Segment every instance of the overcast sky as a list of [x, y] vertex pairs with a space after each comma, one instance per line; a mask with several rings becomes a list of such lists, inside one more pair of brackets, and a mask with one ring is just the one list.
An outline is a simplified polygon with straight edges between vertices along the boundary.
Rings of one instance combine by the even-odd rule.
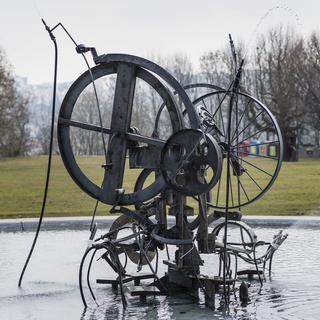
[[[13, 66], [16, 74], [27, 78], [30, 83], [50, 82], [52, 78], [53, 51], [51, 42], [41, 23], [39, 13], [51, 27], [59, 22], [63, 23], [77, 41], [97, 48], [98, 53], [117, 52], [129, 53], [146, 57], [152, 53], [170, 54], [181, 52], [188, 54], [196, 67], [200, 55], [206, 51], [224, 46], [228, 40], [228, 33], [231, 33], [236, 41], [241, 39], [251, 44], [256, 36], [255, 30], [258, 24], [257, 33], [262, 32], [274, 25], [281, 23], [293, 25], [300, 33], [307, 34], [314, 29], [319, 29], [320, 2], [315, 0], [264, 1], [252, 0], [98, 0], [0, 0], [0, 46], [5, 49], [8, 59]], [[79, 55], [75, 54], [74, 47], [61, 30], [57, 30], [55, 34], [59, 45], [59, 81], [71, 81], [86, 68]], [[280, 9], [271, 9], [278, 5]]]

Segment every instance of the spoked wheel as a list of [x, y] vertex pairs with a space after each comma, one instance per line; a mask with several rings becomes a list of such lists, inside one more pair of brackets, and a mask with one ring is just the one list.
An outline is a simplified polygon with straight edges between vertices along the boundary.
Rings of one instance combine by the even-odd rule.
[[[233, 107], [231, 119], [231, 175], [229, 181], [230, 196], [228, 205], [230, 209], [239, 208], [256, 200], [262, 196], [273, 184], [279, 172], [282, 160], [283, 152], [283, 144], [280, 129], [274, 117], [265, 105], [256, 99], [246, 93], [238, 92]], [[196, 110], [200, 113], [204, 131], [212, 135], [218, 141], [224, 156], [223, 171], [217, 184], [212, 190], [212, 198], [209, 204], [212, 208], [226, 209], [226, 193], [227, 175], [226, 156], [228, 136], [227, 130], [228, 122], [228, 113], [230, 101], [230, 93], [224, 90], [218, 91], [206, 94], [196, 99], [193, 104]]]
[[[238, 262], [237, 257], [239, 257], [243, 259], [247, 262], [251, 263], [255, 260], [253, 260], [255, 248], [257, 241], [257, 237], [252, 228], [245, 223], [241, 221], [228, 221], [227, 251], [229, 254], [227, 254], [227, 264], [229, 271], [231, 264], [231, 258], [230, 253], [234, 256], [235, 260], [234, 269], [235, 267], [233, 275], [237, 275]], [[215, 247], [218, 252], [220, 252], [220, 258], [219, 275], [222, 270], [222, 264], [224, 252], [225, 232], [225, 223], [223, 222], [218, 224], [213, 228], [212, 232], [212, 236], [215, 241]]]
[[[139, 227], [138, 224], [136, 228], [133, 227], [136, 223], [133, 219], [125, 215], [120, 215], [112, 224], [109, 231], [111, 234], [110, 239], [114, 240], [118, 240], [127, 236], [134, 234], [138, 229]], [[120, 253], [124, 250], [128, 257], [134, 264], [147, 265], [147, 261], [140, 251], [135, 248], [134, 249], [135, 245], [129, 245], [125, 247], [122, 245], [122, 250], [118, 252]], [[151, 262], [154, 258], [156, 254], [153, 248], [146, 251], [147, 259]], [[150, 245], [150, 241], [142, 241], [144, 249], [147, 249]], [[139, 240], [144, 237], [144, 235], [139, 235]]]
[[[257, 237], [254, 232], [252, 228], [251, 228], [245, 223], [241, 221], [228, 221], [228, 239], [227, 244], [243, 250], [247, 250], [248, 253], [251, 253], [255, 244], [257, 240]], [[213, 238], [217, 241], [223, 244], [224, 242], [224, 238], [225, 234], [224, 230], [225, 226], [224, 222], [215, 226], [212, 232]]]
[[[165, 83], [178, 93], [178, 97], [188, 111], [189, 121], [195, 129], [199, 124], [198, 118], [187, 95], [176, 80], [167, 72], [157, 65], [147, 60], [133, 56], [116, 54], [103, 56], [101, 64], [91, 69], [92, 74], [96, 85], [100, 102], [100, 109], [96, 102], [90, 73], [86, 72], [77, 79], [66, 94], [60, 110], [58, 124], [58, 141], [62, 159], [70, 175], [80, 188], [94, 198], [106, 204], [112, 204], [129, 205], [145, 201], [157, 195], [166, 185], [160, 174], [155, 181], [142, 190], [127, 192], [120, 191], [123, 187], [124, 173], [126, 169], [138, 169], [138, 175], [142, 168], [158, 169], [161, 150], [168, 136], [184, 127], [184, 120], [172, 94]], [[156, 113], [155, 106], [165, 103], [165, 113], [162, 120], [164, 124], [163, 136], [156, 138], [151, 136], [152, 126], [148, 132], [149, 122], [153, 121], [152, 114]], [[94, 172], [88, 174], [85, 167], [81, 166], [79, 156], [97, 154], [104, 156]], [[149, 95], [154, 101], [150, 104], [149, 111], [143, 104], [142, 94], [138, 95], [138, 90], [142, 85], [152, 91]], [[92, 175], [98, 176], [98, 171], [102, 182], [97, 183], [97, 179], [93, 179]], [[82, 148], [85, 144], [91, 146], [94, 151]], [[125, 160], [129, 152], [130, 164]]]

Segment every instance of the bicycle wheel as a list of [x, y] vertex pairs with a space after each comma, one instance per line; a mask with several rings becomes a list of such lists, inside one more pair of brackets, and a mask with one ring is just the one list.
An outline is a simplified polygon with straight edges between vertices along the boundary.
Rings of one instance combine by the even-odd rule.
[[283, 143], [280, 129], [275, 118], [266, 106], [256, 99], [248, 94], [240, 92], [236, 93], [236, 97], [231, 116], [231, 158], [230, 164], [232, 173], [228, 182], [226, 171], [226, 156], [228, 136], [227, 128], [228, 122], [228, 113], [230, 102], [231, 93], [224, 90], [218, 91], [206, 94], [196, 99], [193, 103], [195, 108], [200, 115], [204, 130], [212, 135], [220, 145], [224, 158], [223, 170], [218, 183], [212, 190], [212, 201], [207, 204], [214, 208], [222, 209], [226, 209], [226, 186], [229, 182], [230, 197], [228, 205], [230, 209], [240, 208], [253, 202], [258, 199], [269, 190], [276, 179], [280, 169], [283, 155]]

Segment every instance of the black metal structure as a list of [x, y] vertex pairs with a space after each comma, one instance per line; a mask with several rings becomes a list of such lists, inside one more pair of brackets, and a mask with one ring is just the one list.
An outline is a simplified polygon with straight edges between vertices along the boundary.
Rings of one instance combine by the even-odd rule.
[[[216, 294], [222, 286], [227, 303], [238, 274], [245, 272], [237, 270], [238, 258], [256, 266], [256, 273], [260, 277], [261, 272], [257, 265], [272, 261], [273, 253], [286, 237], [281, 234], [275, 237], [274, 243], [258, 242], [251, 228], [240, 221], [242, 213], [229, 211], [239, 208], [256, 200], [271, 187], [280, 169], [283, 149], [280, 129], [270, 111], [259, 101], [238, 89], [241, 73], [240, 66], [234, 84], [227, 91], [211, 84], [192, 84], [184, 88], [164, 69], [152, 62], [142, 58], [123, 54], [109, 54], [100, 56], [94, 55], [96, 66], [79, 77], [67, 93], [60, 109], [58, 124], [58, 140], [62, 158], [69, 173], [82, 190], [99, 201], [113, 205], [112, 213], [122, 213], [106, 234], [98, 238], [85, 254], [81, 267], [80, 282], [83, 301], [87, 306], [82, 287], [82, 266], [90, 252], [103, 251], [102, 257], [117, 275], [115, 279], [97, 279], [99, 284], [111, 284], [114, 289], [120, 287], [124, 306], [126, 305], [124, 283], [134, 281], [135, 287], [130, 289], [131, 295], [138, 296], [144, 301], [148, 295], [171, 294], [182, 289], [196, 296], [199, 289], [204, 290], [207, 305], [214, 308]], [[115, 74], [112, 113], [108, 114], [110, 126], [75, 120], [73, 113], [81, 94], [90, 87], [92, 82]], [[104, 163], [100, 163], [104, 178], [100, 187], [88, 178], [77, 163], [77, 157], [73, 152], [70, 130], [72, 127], [108, 136]], [[134, 99], [137, 81], [142, 81], [151, 87], [160, 98], [161, 104], [155, 117], [153, 131], [148, 135], [140, 133], [142, 128], [132, 126]], [[217, 277], [204, 277], [200, 275], [200, 267], [203, 263], [200, 254], [216, 253], [220, 256], [219, 271]], [[177, 246], [175, 258], [163, 261], [168, 267], [168, 272], [160, 279], [157, 273], [158, 259], [155, 268], [150, 262], [167, 246]], [[222, 243], [217, 240], [222, 229], [226, 230], [228, 225], [240, 228], [241, 238], [238, 243], [228, 241], [225, 233]], [[142, 169], [136, 181], [133, 192], [127, 193], [124, 187], [124, 172], [130, 170]], [[159, 138], [160, 119], [166, 111], [172, 132], [167, 139]], [[150, 266], [150, 274], [128, 274], [125, 267], [129, 260], [138, 265], [138, 271], [144, 265]], [[186, 91], [198, 87], [208, 89], [207, 93], [198, 97], [191, 103]], [[196, 199], [198, 214], [192, 221], [188, 217], [194, 214], [195, 209], [187, 204], [187, 198]], [[258, 259], [255, 255], [256, 246], [269, 245], [265, 253]], [[273, 154], [259, 154], [258, 149], [263, 151], [260, 146], [273, 146]], [[222, 216], [226, 221], [217, 225], [210, 233], [209, 224]], [[171, 228], [167, 222], [167, 214], [175, 216], [175, 225]], [[139, 286], [142, 279], [153, 279], [148, 286]], [[236, 258], [235, 270], [231, 270], [231, 255]], [[254, 144], [244, 143], [251, 138], [261, 139]], [[129, 209], [126, 205], [135, 205], [135, 210]], [[259, 174], [251, 173], [250, 168], [256, 170]], [[153, 180], [145, 187], [147, 179]], [[211, 208], [223, 210], [210, 212]], [[91, 257], [88, 274], [93, 261]], [[270, 170], [270, 160], [274, 165]], [[252, 185], [258, 189], [252, 191]], [[250, 236], [246, 240], [244, 233]], [[125, 262], [121, 263], [122, 254]]]
[[[60, 24], [75, 44], [78, 53], [91, 52], [96, 66], [83, 73], [71, 86], [62, 103], [58, 120], [58, 139], [61, 156], [65, 166], [75, 183], [86, 193], [98, 201], [112, 206], [111, 212], [120, 214], [108, 232], [94, 240], [96, 227], [92, 228], [90, 238], [93, 242], [86, 251], [80, 265], [79, 280], [81, 295], [85, 308], [87, 304], [82, 284], [85, 264], [90, 256], [86, 277], [88, 288], [93, 299], [97, 300], [90, 285], [91, 267], [97, 252], [115, 274], [113, 278], [96, 279], [99, 284], [110, 284], [114, 290], [120, 289], [123, 305], [127, 306], [125, 283], [134, 282], [129, 290], [132, 296], [139, 296], [143, 302], [149, 296], [174, 294], [181, 290], [197, 297], [200, 289], [204, 292], [206, 303], [210, 308], [215, 308], [215, 295], [222, 291], [227, 304], [238, 276], [244, 273], [252, 276], [252, 271], [238, 271], [238, 258], [256, 267], [255, 272], [260, 278], [268, 261], [270, 271], [273, 254], [287, 237], [280, 232], [270, 243], [258, 241], [252, 229], [241, 221], [241, 212], [229, 210], [237, 209], [258, 199], [271, 187], [280, 169], [283, 152], [281, 133], [276, 121], [266, 106], [248, 94], [238, 91], [243, 64], [237, 69], [235, 79], [227, 90], [211, 84], [194, 84], [184, 87], [167, 71], [158, 65], [144, 58], [123, 54], [113, 54], [97, 55], [95, 48], [77, 45], [63, 26], [59, 23], [50, 33]], [[89, 176], [81, 165], [81, 158], [75, 151], [73, 130], [95, 134], [92, 139], [99, 139], [102, 156], [97, 173], [103, 180], [98, 184], [96, 178]], [[142, 102], [136, 101], [138, 87], [142, 84], [152, 89], [152, 98], [161, 106], [156, 110], [150, 103], [150, 113], [136, 116], [135, 110]], [[219, 258], [219, 273], [215, 276], [200, 275], [200, 266], [204, 264], [201, 254], [217, 254]], [[167, 259], [162, 261], [168, 268], [165, 275], [158, 275], [158, 251], [167, 249]], [[125, 171], [134, 171], [138, 174], [132, 191], [126, 191]], [[209, 91], [191, 102], [187, 91], [196, 88], [205, 88]], [[150, 272], [133, 274], [127, 272], [126, 267], [129, 262], [136, 264], [139, 272], [143, 266], [148, 266]], [[227, 227], [240, 229], [240, 239], [228, 241]], [[152, 115], [153, 130], [148, 132], [139, 118]], [[80, 103], [86, 112], [91, 111], [85, 119], [77, 116]], [[257, 258], [255, 248], [267, 245], [267, 250]], [[210, 224], [221, 218], [225, 219], [210, 231]], [[174, 258], [169, 256], [168, 246], [176, 247]], [[175, 216], [174, 226], [168, 224], [167, 215]], [[107, 94], [112, 98], [102, 103], [99, 97]], [[149, 284], [141, 285], [140, 281], [149, 279]], [[231, 261], [232, 256], [236, 259], [233, 271]], [[223, 239], [218, 241], [224, 229]], [[160, 128], [166, 120], [165, 128]]]

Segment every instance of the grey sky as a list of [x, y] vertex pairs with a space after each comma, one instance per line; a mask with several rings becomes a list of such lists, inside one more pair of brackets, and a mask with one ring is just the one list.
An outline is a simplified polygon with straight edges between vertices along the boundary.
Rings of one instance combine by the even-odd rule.
[[[52, 45], [41, 23], [36, 7], [50, 26], [62, 22], [79, 43], [95, 46], [99, 53], [114, 52], [122, 52], [145, 56], [155, 52], [170, 54], [177, 52], [184, 52], [188, 54], [196, 66], [199, 57], [203, 52], [223, 46], [227, 43], [227, 36], [230, 31], [235, 40], [242, 40], [249, 42], [255, 37], [254, 30], [261, 19], [272, 7], [280, 5], [280, 9], [271, 11], [258, 27], [258, 32], [262, 32], [271, 26], [280, 23], [295, 25], [300, 32], [306, 34], [313, 29], [319, 29], [319, 1], [313, 0], [268, 1], [240, 0], [158, 0], [92, 0], [88, 1], [76, 0], [0, 0], [0, 45], [4, 48], [16, 74], [27, 77], [31, 83], [49, 82], [52, 78], [52, 64], [53, 54]], [[84, 65], [80, 57], [76, 55], [72, 44], [61, 30], [57, 30], [56, 35], [59, 45], [60, 56], [59, 81], [68, 81], [73, 79], [84, 70]]]

